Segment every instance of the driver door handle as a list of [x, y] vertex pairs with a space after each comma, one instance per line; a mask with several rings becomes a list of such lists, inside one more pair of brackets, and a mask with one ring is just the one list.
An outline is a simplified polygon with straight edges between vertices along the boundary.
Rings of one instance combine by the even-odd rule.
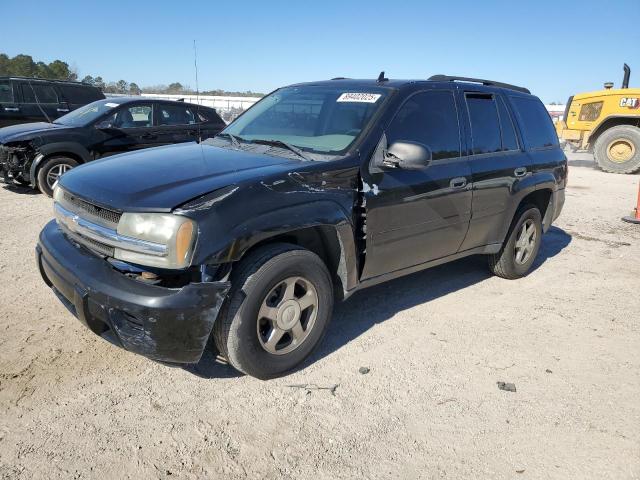
[[144, 139], [156, 139], [157, 137], [157, 135], [149, 133], [146, 133], [142, 135], [143, 140]]
[[450, 187], [453, 188], [458, 189], [466, 187], [467, 183], [467, 179], [464, 177], [455, 177], [457, 178], [453, 178], [450, 182]]
[[20, 109], [17, 107], [4, 107], [4, 111], [11, 112], [18, 112]]

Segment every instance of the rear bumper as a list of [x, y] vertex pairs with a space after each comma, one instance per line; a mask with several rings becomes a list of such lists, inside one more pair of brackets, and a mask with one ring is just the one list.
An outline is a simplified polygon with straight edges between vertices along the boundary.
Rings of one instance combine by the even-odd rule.
[[229, 282], [193, 283], [181, 288], [167, 288], [149, 285], [127, 277], [112, 268], [108, 262], [69, 241], [52, 220], [42, 231], [36, 249], [36, 260], [45, 284], [50, 286], [65, 306], [85, 325], [95, 333], [125, 349], [158, 361], [183, 364], [199, 362], [205, 348], [215, 321], [230, 286]]

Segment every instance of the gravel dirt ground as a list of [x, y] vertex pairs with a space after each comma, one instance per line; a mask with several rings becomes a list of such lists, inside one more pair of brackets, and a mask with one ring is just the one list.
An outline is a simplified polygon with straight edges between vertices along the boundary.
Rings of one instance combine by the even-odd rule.
[[[588, 155], [572, 155], [564, 213], [546, 236], [535, 270], [525, 279], [509, 281], [489, 276], [483, 257], [462, 260], [360, 292], [336, 309], [327, 338], [304, 368], [284, 378], [265, 382], [239, 375], [209, 354], [193, 369], [168, 368], [119, 349], [88, 332], [41, 282], [33, 257], [38, 232], [52, 216], [51, 200], [40, 195], [0, 187], [0, 478], [310, 478], [317, 479], [355, 478], [632, 479], [640, 475], [640, 227], [619, 221], [635, 204], [639, 177], [607, 174], [595, 169]], [[515, 383], [516, 393], [497, 389], [498, 381]], [[358, 373], [366, 365], [370, 373]]]

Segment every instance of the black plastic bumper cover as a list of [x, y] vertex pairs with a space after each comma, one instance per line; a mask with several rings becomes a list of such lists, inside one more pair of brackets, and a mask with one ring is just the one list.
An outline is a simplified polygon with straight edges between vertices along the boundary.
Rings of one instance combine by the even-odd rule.
[[56, 225], [55, 221], [50, 221], [41, 232], [36, 252], [36, 259], [44, 281], [51, 287], [59, 298], [78, 319], [95, 333], [109, 339], [125, 349], [159, 361], [174, 363], [195, 363], [199, 361], [205, 348], [214, 323], [230, 286], [229, 282], [193, 283], [181, 288], [167, 288], [146, 284], [127, 277], [116, 271], [104, 260], [69, 241]]

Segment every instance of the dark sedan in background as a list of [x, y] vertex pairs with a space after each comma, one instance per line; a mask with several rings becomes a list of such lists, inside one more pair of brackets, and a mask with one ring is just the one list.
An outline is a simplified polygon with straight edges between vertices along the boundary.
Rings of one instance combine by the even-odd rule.
[[60, 175], [77, 165], [116, 154], [146, 148], [193, 141], [214, 136], [225, 127], [225, 123], [214, 109], [184, 102], [151, 99], [142, 97], [117, 97], [97, 101], [79, 108], [50, 123], [39, 122], [0, 128], [0, 165], [5, 183], [15, 183], [36, 188], [50, 197], [54, 185]]

